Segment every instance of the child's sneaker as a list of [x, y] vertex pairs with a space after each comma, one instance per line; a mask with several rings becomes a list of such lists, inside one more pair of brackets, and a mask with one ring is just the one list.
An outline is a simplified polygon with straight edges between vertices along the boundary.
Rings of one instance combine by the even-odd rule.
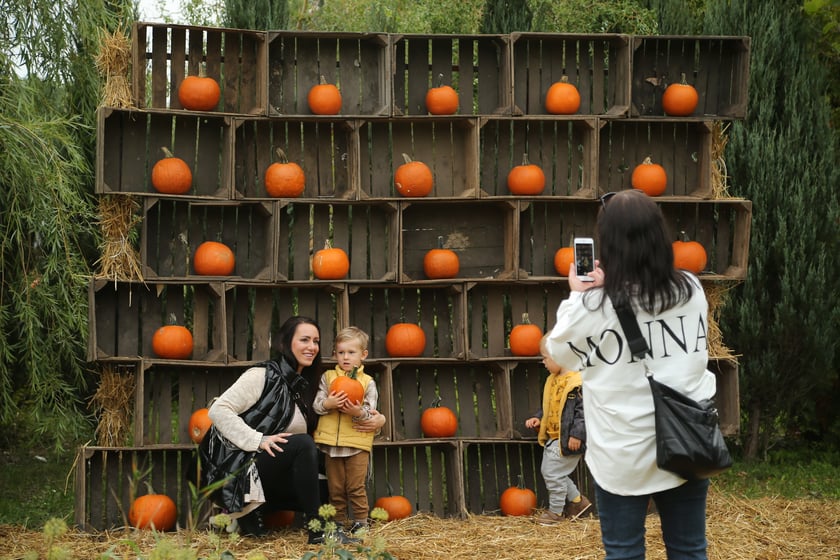
[[561, 523], [564, 519], [563, 515], [547, 510], [538, 516], [536, 520], [539, 525], [548, 526], [555, 525]]
[[570, 502], [566, 504], [565, 515], [571, 520], [575, 520], [579, 518], [592, 515], [591, 508], [592, 504], [585, 496], [581, 495], [580, 497], [580, 501], [576, 502]]
[[368, 528], [368, 523], [361, 521], [355, 521], [349, 526], [348, 533], [352, 535], [356, 535], [356, 533], [363, 532], [367, 532]]

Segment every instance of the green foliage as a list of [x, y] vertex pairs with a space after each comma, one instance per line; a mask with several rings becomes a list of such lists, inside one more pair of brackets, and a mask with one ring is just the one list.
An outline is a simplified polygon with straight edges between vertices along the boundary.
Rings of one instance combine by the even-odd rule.
[[723, 309], [721, 325], [728, 343], [742, 355], [740, 385], [742, 408], [747, 417], [745, 436], [745, 457], [754, 458], [774, 444], [774, 439], [803, 429], [803, 421], [814, 416], [818, 398], [827, 394], [837, 374], [837, 342], [840, 337], [838, 314], [838, 260], [835, 255], [839, 236], [838, 171], [835, 132], [829, 127], [829, 107], [826, 101], [826, 70], [809, 46], [814, 41], [797, 1], [787, 0], [769, 3], [744, 0], [710, 0], [704, 32], [711, 35], [745, 34], [752, 36], [749, 103], [747, 122], [732, 124], [726, 157], [731, 193], [753, 201], [750, 258], [746, 281], [732, 292], [731, 300]]
[[657, 34], [657, 23], [656, 14], [651, 10], [644, 8], [634, 0], [568, 0], [561, 2], [554, 0], [531, 0], [529, 4], [533, 14], [531, 31], [547, 32], [582, 33], [622, 33], [648, 35]]
[[[323, 531], [325, 539], [317, 552], [308, 552], [303, 555], [301, 560], [320, 560], [336, 558], [343, 560], [361, 559], [374, 560], [397, 560], [394, 556], [387, 552], [384, 540], [380, 538], [371, 539], [370, 545], [360, 541], [354, 545], [352, 551], [342, 547], [337, 535], [338, 527], [332, 519], [336, 512], [334, 505], [327, 504], [321, 506], [318, 512], [319, 518], [310, 520], [307, 528], [313, 531]], [[374, 508], [371, 512], [372, 520], [382, 520], [387, 519], [387, 513], [381, 508]], [[364, 538], [366, 534], [363, 529], [358, 535]]]
[[[804, 0], [804, 10], [811, 24], [815, 27], [818, 38], [816, 46], [819, 56], [828, 70], [829, 88], [827, 93], [832, 110], [831, 122], [834, 130], [840, 129], [840, 3], [836, 0]], [[837, 134], [838, 148], [840, 152], [840, 134]]]
[[639, 0], [640, 4], [654, 12], [657, 18], [659, 33], [666, 35], [697, 35], [701, 34], [704, 8], [706, 4], [705, 0]]
[[487, 0], [484, 9], [481, 28], [481, 33], [490, 34], [505, 34], [515, 32], [526, 32], [530, 30], [533, 15], [526, 0]]
[[318, 5], [307, 5], [307, 9], [300, 12], [297, 27], [309, 30], [367, 32], [414, 33], [428, 34], [433, 33], [447, 33], [470, 34], [477, 33], [480, 25], [484, 0], [325, 0]]
[[225, 14], [225, 26], [238, 29], [269, 30], [282, 30], [287, 28], [289, 19], [289, 11], [288, 0], [224, 0]]

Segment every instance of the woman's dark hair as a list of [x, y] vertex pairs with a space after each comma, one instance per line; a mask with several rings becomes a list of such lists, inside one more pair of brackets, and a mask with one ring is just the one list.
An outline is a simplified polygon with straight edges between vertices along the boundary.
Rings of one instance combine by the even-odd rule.
[[613, 195], [599, 212], [597, 229], [600, 267], [604, 270], [605, 281], [604, 291], [614, 303], [631, 301], [635, 297], [642, 309], [651, 314], [655, 314], [673, 307], [688, 300], [693, 293], [694, 285], [686, 274], [674, 268], [672, 243], [668, 237], [665, 221], [660, 208], [648, 195], [636, 190], [626, 190]]
[[[280, 357], [290, 365], [296, 371], [299, 364], [292, 351], [292, 341], [297, 328], [300, 324], [309, 324], [315, 326], [320, 336], [320, 328], [316, 320], [303, 316], [292, 316], [287, 319], [279, 329], [279, 349]], [[321, 372], [321, 353], [319, 344], [319, 350], [313, 361], [312, 365], [304, 367], [300, 374], [307, 382], [307, 387], [302, 396], [308, 406], [309, 412], [307, 419], [310, 431], [314, 428], [313, 422], [317, 422], [317, 415], [313, 413], [312, 406], [318, 388]]]

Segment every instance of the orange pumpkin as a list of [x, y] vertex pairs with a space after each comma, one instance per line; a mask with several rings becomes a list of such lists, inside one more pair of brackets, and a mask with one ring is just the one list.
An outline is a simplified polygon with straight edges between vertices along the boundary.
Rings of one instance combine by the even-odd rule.
[[403, 157], [405, 162], [397, 168], [394, 179], [396, 189], [402, 196], [409, 197], [425, 197], [432, 191], [433, 185], [433, 176], [431, 170], [425, 163], [418, 161], [414, 161], [404, 152]]
[[569, 272], [571, 265], [574, 261], [574, 249], [571, 247], [563, 247], [556, 251], [554, 258], [554, 266], [557, 273], [562, 276], [567, 276]]
[[174, 156], [172, 152], [166, 147], [161, 147], [165, 157], [156, 162], [152, 169], [151, 176], [151, 182], [156, 191], [165, 194], [185, 194], [190, 190], [192, 182], [192, 175], [191, 170], [187, 163], [182, 159]]
[[516, 166], [508, 173], [507, 180], [508, 188], [512, 194], [525, 196], [541, 194], [545, 187], [545, 175], [542, 169], [538, 166], [529, 162], [527, 152], [523, 156], [522, 164]]
[[212, 422], [209, 417], [209, 412], [208, 408], [201, 408], [194, 411], [190, 417], [188, 426], [189, 432], [189, 436], [194, 443], [201, 443], [207, 432], [211, 428]]
[[699, 274], [705, 269], [707, 262], [707, 254], [705, 248], [699, 242], [688, 239], [684, 232], [680, 232], [681, 239], [674, 241], [672, 245], [674, 256], [674, 268], [690, 271], [695, 274]]
[[459, 107], [459, 98], [458, 94], [451, 86], [442, 84], [443, 74], [439, 74], [438, 86], [430, 88], [427, 92], [425, 99], [426, 107], [429, 113], [435, 115], [450, 115], [456, 113]]
[[266, 170], [264, 176], [264, 183], [267, 194], [272, 197], [281, 198], [295, 198], [300, 196], [304, 192], [305, 186], [305, 175], [303, 169], [296, 162], [289, 162], [283, 149], [277, 148], [276, 153], [280, 161], [272, 163]]
[[409, 517], [412, 513], [413, 509], [411, 504], [405, 496], [398, 495], [396, 496], [391, 495], [379, 497], [374, 504], [375, 508], [381, 508], [387, 512], [389, 520], [403, 519]]
[[525, 488], [520, 474], [518, 485], [507, 488], [500, 496], [500, 509], [504, 516], [524, 516], [531, 515], [537, 504], [537, 498], [535, 493], [528, 488]]
[[214, 78], [204, 76], [186, 76], [178, 88], [178, 98], [182, 106], [186, 109], [200, 111], [210, 111], [217, 108], [220, 98], [221, 93], [219, 85]]
[[451, 409], [440, 405], [440, 397], [438, 397], [429, 408], [425, 409], [421, 416], [421, 430], [424, 436], [434, 438], [451, 437], [455, 435], [457, 431], [458, 423], [457, 417]]
[[235, 257], [233, 251], [226, 245], [222, 243], [214, 241], [205, 241], [198, 246], [193, 257], [193, 267], [196, 274], [210, 276], [228, 276], [232, 274], [235, 268]]
[[541, 329], [536, 325], [531, 323], [527, 313], [523, 313], [522, 318], [522, 323], [515, 326], [511, 329], [509, 337], [509, 344], [512, 355], [517, 356], [536, 356], [540, 354], [540, 344], [543, 334]]
[[443, 248], [443, 238], [438, 236], [438, 248], [429, 251], [424, 255], [423, 266], [424, 272], [428, 279], [455, 278], [458, 274], [460, 265], [458, 255], [450, 249]]
[[426, 341], [425, 333], [418, 325], [411, 323], [396, 323], [389, 328], [386, 334], [385, 344], [388, 355], [392, 357], [415, 357], [422, 356], [425, 349]]
[[649, 196], [658, 196], [664, 193], [667, 187], [667, 174], [665, 170], [661, 165], [652, 162], [651, 158], [647, 157], [643, 162], [635, 167], [631, 176], [631, 183], [633, 188], [643, 191]]
[[323, 280], [333, 280], [345, 278], [349, 272], [350, 266], [349, 258], [343, 249], [332, 247], [328, 239], [323, 249], [316, 252], [313, 258], [312, 264], [312, 268], [315, 278]]
[[665, 113], [670, 116], [688, 116], [692, 115], [698, 104], [699, 98], [697, 90], [686, 82], [685, 74], [681, 74], [681, 82], [670, 84], [665, 90], [662, 97], [662, 106]]
[[321, 82], [310, 89], [307, 96], [307, 100], [311, 113], [318, 115], [336, 115], [341, 111], [342, 103], [342, 97], [340, 92], [336, 85], [327, 83], [323, 75], [321, 78]]
[[175, 527], [177, 516], [176, 506], [173, 500], [167, 496], [162, 494], [146, 494], [135, 499], [132, 503], [130, 508], [128, 517], [130, 525], [138, 529], [153, 529], [159, 531], [165, 531], [173, 529]]
[[185, 327], [178, 325], [166, 325], [157, 329], [153, 335], [152, 340], [152, 350], [157, 357], [168, 359], [189, 359], [193, 351], [193, 337], [190, 331]]
[[364, 389], [361, 383], [356, 379], [348, 374], [349, 375], [341, 375], [332, 381], [329, 387], [329, 393], [343, 391], [351, 403], [360, 403], [364, 397]]
[[545, 103], [546, 111], [551, 114], [574, 114], [579, 110], [581, 101], [580, 94], [577, 88], [572, 84], [568, 82], [568, 76], [563, 76], [561, 80], [552, 84], [549, 88], [546, 94]]
[[295, 512], [291, 510], [276, 510], [264, 516], [263, 522], [266, 528], [271, 529], [281, 529], [290, 526], [294, 522], [295, 516]]

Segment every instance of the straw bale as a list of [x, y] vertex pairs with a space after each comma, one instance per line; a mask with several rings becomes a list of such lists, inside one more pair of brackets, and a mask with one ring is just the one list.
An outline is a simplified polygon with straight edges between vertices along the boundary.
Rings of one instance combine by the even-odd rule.
[[116, 367], [106, 364], [102, 368], [96, 393], [91, 397], [89, 405], [99, 417], [98, 425], [95, 430], [97, 445], [112, 447], [121, 446], [127, 441], [131, 426], [131, 420], [132, 404], [134, 396], [134, 378], [133, 369], [129, 368], [118, 371]]
[[132, 242], [135, 226], [142, 220], [138, 212], [140, 205], [134, 197], [123, 195], [104, 195], [99, 198], [99, 223], [102, 234], [102, 240], [100, 246], [101, 255], [95, 264], [99, 266], [98, 276], [111, 279], [131, 281], [135, 280], [144, 281], [140, 265], [141, 260], [138, 251]]
[[708, 303], [708, 330], [707, 334], [709, 359], [735, 359], [738, 357], [731, 349], [727, 347], [723, 340], [723, 334], [719, 326], [719, 322], [722, 311], [728, 300], [728, 292], [737, 285], [737, 282], [704, 282], [703, 285]]
[[711, 167], [711, 183], [713, 199], [721, 199], [732, 198], [728, 191], [728, 178], [725, 157], [725, 149], [728, 142], [728, 137], [727, 133], [730, 123], [725, 124], [720, 121], [715, 121], [712, 126]]
[[130, 41], [121, 28], [111, 33], [106, 30], [101, 33], [100, 49], [96, 56], [94, 61], [98, 71], [105, 79], [102, 104], [104, 106], [120, 108], [129, 108], [134, 106], [131, 95], [130, 83], [128, 78], [131, 59], [131, 48]]
[[[437, 560], [441, 558], [491, 558], [500, 560], [597, 559], [604, 557], [598, 520], [593, 518], [567, 522], [551, 527], [540, 526], [530, 517], [503, 517], [496, 515], [472, 515], [463, 519], [439, 518], [424, 514], [417, 514], [406, 519], [374, 526], [368, 539], [383, 538], [391, 555], [404, 560]], [[753, 500], [717, 492], [713, 481], [709, 499], [707, 517], [708, 556], [710, 560], [774, 560], [807, 558], [811, 560], [836, 560], [840, 555], [840, 500], [763, 498]], [[228, 550], [236, 559], [259, 553], [270, 559], [300, 559], [304, 553], [317, 551], [317, 547], [307, 546], [303, 529], [285, 529], [261, 539], [223, 537], [219, 545], [207, 531], [179, 531], [162, 536], [128, 529], [89, 534], [73, 529], [53, 543], [71, 552], [73, 558], [96, 558], [105, 555], [114, 558], [143, 558], [165, 539], [178, 546], [189, 549], [199, 557], [219, 557], [220, 552]], [[20, 558], [28, 551], [45, 552], [44, 536], [36, 531], [6, 525], [0, 527], [0, 540], [9, 557]], [[666, 556], [661, 540], [659, 517], [655, 513], [648, 516], [646, 523], [647, 559], [664, 560]]]

